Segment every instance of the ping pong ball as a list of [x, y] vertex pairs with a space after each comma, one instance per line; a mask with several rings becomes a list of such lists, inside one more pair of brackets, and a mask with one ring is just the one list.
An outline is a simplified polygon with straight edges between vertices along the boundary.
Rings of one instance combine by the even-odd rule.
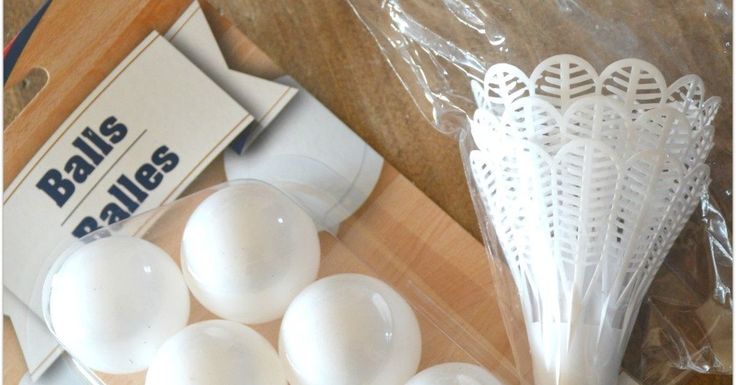
[[279, 190], [260, 182], [248, 182], [230, 186], [211, 195], [197, 207], [187, 222], [183, 236], [181, 256], [185, 280], [193, 294], [203, 306], [221, 318], [248, 324], [264, 323], [280, 318], [293, 298], [305, 287], [316, 279], [320, 262], [320, 248], [317, 229], [309, 215]]
[[247, 326], [226, 320], [211, 320], [190, 325], [172, 337], [164, 344], [156, 355], [146, 375], [145, 385], [214, 385], [237, 384], [262, 385], [286, 385], [286, 379], [276, 351], [265, 338]]
[[147, 368], [155, 353], [165, 340], [186, 326], [189, 315], [189, 295], [181, 274], [177, 266], [168, 254], [153, 244], [139, 238], [115, 236], [96, 240], [83, 246], [71, 253], [51, 278], [48, 301], [49, 320], [57, 338], [72, 356], [90, 369], [111, 374], [127, 374], [141, 371]]
[[466, 363], [446, 363], [431, 367], [420, 372], [409, 380], [405, 385], [502, 385], [502, 383], [497, 379], [487, 370], [479, 366]]
[[416, 371], [421, 357], [421, 337], [418, 322], [409, 304], [393, 289], [378, 279], [358, 274], [340, 274], [324, 278], [308, 286], [291, 303], [282, 321], [279, 339], [279, 351], [290, 385], [403, 385]]

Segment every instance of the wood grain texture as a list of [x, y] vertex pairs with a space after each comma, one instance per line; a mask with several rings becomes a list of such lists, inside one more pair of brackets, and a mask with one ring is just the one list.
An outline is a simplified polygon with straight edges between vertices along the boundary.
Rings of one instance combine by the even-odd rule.
[[10, 385], [17, 385], [20, 380], [26, 371], [25, 364], [23, 360], [20, 346], [11, 322], [9, 318], [4, 317], [3, 324], [3, 383]]
[[[318, 0], [307, 2], [276, 0], [266, 2], [254, 0], [212, 1], [217, 10], [208, 13], [208, 19], [215, 20], [220, 13], [228, 16], [234, 23], [223, 22], [216, 25], [215, 32], [222, 47], [232, 47], [224, 52], [231, 67], [266, 77], [271, 77], [281, 72], [269, 64], [269, 56], [311, 92], [464, 228], [480, 238], [455, 141], [436, 132], [420, 114], [383, 58], [374, 42], [342, 0]], [[21, 79], [30, 68], [41, 66], [50, 71], [48, 102], [43, 105], [31, 103], [6, 133], [5, 164], [5, 186], [30, 157], [22, 157], [23, 148], [37, 148], [48, 135], [151, 28], [165, 31], [188, 2], [183, 0], [159, 1], [136, 0], [131, 2], [107, 2], [103, 8], [93, 2], [88, 7], [79, 7], [36, 33], [30, 46], [8, 84]], [[478, 268], [485, 258], [471, 253], [444, 265], [435, 266], [427, 260], [402, 262], [426, 273], [438, 268], [461, 271], [473, 267], [473, 286], [483, 281], [487, 268]], [[41, 1], [6, 0], [4, 4], [6, 21], [5, 42], [13, 32], [8, 26], [22, 26]], [[479, 330], [488, 330], [481, 324], [485, 313], [471, 314], [472, 304], [466, 294], [462, 297], [445, 298]], [[719, 137], [719, 149], [713, 164], [731, 164], [730, 133]], [[731, 383], [731, 377], [693, 375], [685, 383], [711, 385]], [[427, 234], [434, 236], [451, 222], [430, 223]], [[59, 65], [53, 60], [60, 57], [80, 57], [73, 65]], [[678, 27], [693, 30], [684, 14], [674, 22]], [[362, 240], [346, 230], [345, 239], [360, 248]], [[239, 28], [264, 50], [265, 54], [243, 40]], [[694, 37], [695, 41], [714, 40], [706, 29]], [[220, 177], [206, 174], [197, 183], [201, 187]], [[728, 127], [730, 123], [730, 107], [727, 118], [719, 117], [719, 125]], [[56, 0], [48, 12], [58, 11], [65, 1]], [[374, 214], [363, 212], [363, 220], [370, 224]], [[447, 293], [460, 293], [462, 288], [449, 287]], [[323, 246], [332, 253], [329, 242], [323, 239]], [[730, 101], [730, 81], [727, 93], [721, 96]], [[725, 73], [724, 65], [717, 65], [718, 73]], [[219, 174], [220, 170], [211, 169], [207, 173]], [[377, 231], [376, 236], [387, 236]]]

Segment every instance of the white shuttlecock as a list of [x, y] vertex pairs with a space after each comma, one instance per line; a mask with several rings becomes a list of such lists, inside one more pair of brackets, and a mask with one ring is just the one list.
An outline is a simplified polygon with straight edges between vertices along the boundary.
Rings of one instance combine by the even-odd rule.
[[520, 295], [533, 361], [536, 385], [594, 385], [615, 383], [621, 360], [643, 296], [663, 260], [708, 187], [710, 170], [704, 162], [713, 146], [714, 129], [711, 123], [720, 104], [720, 97], [705, 98], [705, 87], [700, 77], [688, 74], [667, 87], [661, 72], [651, 64], [634, 58], [617, 61], [598, 74], [588, 62], [573, 55], [560, 55], [544, 60], [528, 78], [520, 69], [506, 63], [489, 67], [483, 83], [473, 82], [472, 87], [479, 107], [471, 124], [473, 138], [478, 148], [470, 152], [469, 163], [478, 193]]

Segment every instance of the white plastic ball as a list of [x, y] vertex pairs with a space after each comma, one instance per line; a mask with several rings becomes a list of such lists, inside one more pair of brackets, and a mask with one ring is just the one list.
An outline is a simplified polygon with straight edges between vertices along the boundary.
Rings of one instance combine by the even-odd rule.
[[276, 351], [265, 338], [249, 327], [235, 322], [223, 320], [211, 320], [190, 325], [172, 337], [164, 344], [156, 355], [146, 375], [145, 385], [221, 385], [232, 384], [255, 385], [286, 385], [286, 379]]
[[426, 369], [417, 374], [408, 381], [405, 385], [504, 385], [486, 369], [476, 365], [465, 363], [444, 363]]
[[320, 248], [317, 229], [308, 214], [281, 192], [267, 184], [255, 182], [234, 185], [214, 193], [199, 205], [188, 220], [183, 236], [181, 258], [185, 280], [193, 294], [203, 306], [221, 318], [249, 324], [263, 323], [280, 318], [293, 298], [305, 287], [316, 279], [320, 262]]
[[421, 335], [417, 319], [409, 304], [393, 289], [379, 279], [357, 274], [339, 274], [322, 279], [305, 288], [290, 305], [282, 321], [279, 339], [279, 352], [291, 385], [403, 385], [416, 371], [421, 357]]
[[155, 353], [165, 340], [186, 326], [189, 315], [190, 305], [188, 292], [178, 267], [167, 253], [153, 244], [139, 238], [114, 236], [97, 240], [83, 246], [69, 255], [51, 279], [48, 297], [48, 316], [56, 336], [64, 347], [79, 361], [90, 369], [111, 374], [127, 374], [141, 371], [147, 368]]

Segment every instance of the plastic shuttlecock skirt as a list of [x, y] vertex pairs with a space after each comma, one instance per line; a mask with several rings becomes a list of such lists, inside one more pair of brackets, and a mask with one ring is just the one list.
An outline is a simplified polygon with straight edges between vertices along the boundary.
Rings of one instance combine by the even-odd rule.
[[506, 64], [493, 65], [487, 72], [483, 83], [472, 83], [478, 107], [471, 125], [476, 148], [468, 154], [469, 167], [483, 216], [492, 224], [492, 235], [501, 247], [503, 264], [508, 267], [520, 299], [533, 362], [534, 380], [537, 385], [583, 385], [614, 384], [632, 327], [645, 292], [672, 245], [707, 189], [710, 170], [704, 162], [713, 146], [714, 129], [711, 123], [721, 101], [716, 96], [706, 100], [703, 82], [697, 75], [687, 75], [668, 86], [655, 66], [637, 59], [625, 59], [612, 64], [599, 74], [584, 59], [569, 55], [558, 55], [543, 61], [529, 77], [516, 67]]

